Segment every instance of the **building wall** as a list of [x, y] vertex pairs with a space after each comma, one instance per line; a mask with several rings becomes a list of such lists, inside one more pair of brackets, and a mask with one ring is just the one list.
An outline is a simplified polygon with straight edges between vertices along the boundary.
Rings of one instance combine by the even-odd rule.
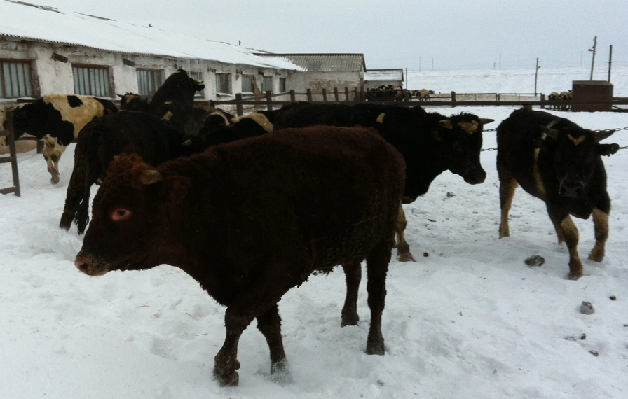
[[[273, 93], [279, 90], [279, 77], [288, 77], [287, 70], [202, 60], [177, 59], [170, 57], [116, 53], [79, 46], [34, 42], [19, 41], [0, 37], [0, 59], [31, 60], [35, 97], [55, 93], [74, 93], [74, 84], [72, 66], [77, 64], [84, 65], [107, 66], [109, 71], [111, 97], [117, 98], [116, 94], [123, 94], [127, 92], [138, 93], [137, 68], [146, 69], [162, 70], [165, 79], [179, 68], [200, 73], [206, 87], [199, 99], [228, 100], [234, 99], [236, 93], [241, 93], [242, 75], [254, 76], [257, 88], [261, 87], [263, 76], [273, 76]], [[231, 80], [231, 93], [219, 96], [216, 89], [216, 73], [229, 73]], [[53, 52], [67, 58], [67, 62], [59, 61], [52, 58]], [[130, 61], [134, 66], [124, 65], [123, 59]]]

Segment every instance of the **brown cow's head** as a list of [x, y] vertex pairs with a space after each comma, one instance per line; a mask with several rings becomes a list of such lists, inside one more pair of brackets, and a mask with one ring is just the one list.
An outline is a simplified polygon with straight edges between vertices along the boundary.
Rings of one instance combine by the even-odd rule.
[[157, 171], [141, 161], [140, 157], [134, 154], [122, 154], [111, 163], [107, 175], [94, 200], [93, 207], [93, 217], [84, 238], [83, 245], [75, 260], [75, 265], [80, 271], [93, 276], [101, 275], [113, 270], [145, 269], [167, 262], [167, 256], [173, 244], [166, 237], [168, 230], [165, 209], [172, 204], [179, 202], [185, 197], [190, 183], [186, 177], [168, 177], [164, 179]]
[[619, 144], [599, 144], [600, 141], [612, 135], [615, 131], [594, 132], [590, 130], [577, 128], [564, 128], [559, 130], [543, 127], [544, 137], [536, 142], [538, 147], [550, 155], [556, 177], [559, 183], [558, 188], [558, 194], [564, 197], [575, 198], [582, 197], [591, 181], [597, 166], [601, 161], [600, 156], [604, 155], [609, 156], [617, 152], [619, 148]]
[[484, 125], [493, 121], [492, 119], [479, 118], [475, 115], [466, 113], [462, 113], [440, 121], [440, 129], [436, 132], [438, 140], [444, 144], [447, 167], [452, 173], [460, 175], [468, 184], [476, 184], [484, 182], [486, 174], [480, 163], [480, 153], [482, 145], [482, 133]]

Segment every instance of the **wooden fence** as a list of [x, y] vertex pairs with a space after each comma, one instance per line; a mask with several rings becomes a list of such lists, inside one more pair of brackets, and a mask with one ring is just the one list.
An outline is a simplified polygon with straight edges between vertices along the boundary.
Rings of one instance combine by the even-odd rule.
[[[292, 90], [286, 93], [274, 94], [268, 91], [264, 96], [258, 97], [235, 94], [235, 99], [212, 101], [214, 105], [226, 105], [234, 107], [236, 114], [240, 116], [246, 113], [262, 110], [271, 111], [287, 104], [303, 101], [314, 103], [334, 103], [355, 104], [360, 103], [383, 104], [393, 104], [403, 106], [433, 106], [437, 107], [480, 106], [530, 106], [548, 109], [565, 110], [570, 110], [573, 101], [555, 100], [547, 100], [544, 94], [535, 95], [531, 93], [459, 93], [453, 92], [441, 94], [430, 94], [430, 98], [426, 100], [411, 97], [406, 90], [402, 99], [397, 101], [385, 100], [372, 101], [364, 99], [364, 93], [356, 89], [350, 90], [346, 87], [342, 91], [335, 87], [331, 92], [324, 89], [320, 92], [313, 92], [309, 89], [304, 93], [297, 93]], [[628, 97], [614, 97], [612, 105], [628, 105]], [[210, 101], [200, 101], [200, 103], [207, 103]]]

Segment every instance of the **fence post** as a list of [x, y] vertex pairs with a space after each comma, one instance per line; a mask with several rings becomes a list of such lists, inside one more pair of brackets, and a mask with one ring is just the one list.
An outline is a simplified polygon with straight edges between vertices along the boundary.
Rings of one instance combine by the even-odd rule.
[[327, 92], [325, 88], [322, 88], [322, 94], [324, 103], [325, 102], [327, 102]]
[[312, 102], [312, 94], [311, 89], [308, 88], [306, 91], [306, 95], [307, 99], [308, 102]]
[[409, 101], [410, 99], [409, 94], [410, 94], [408, 90], [405, 90], [403, 91], [404, 95], [404, 101]]
[[360, 98], [358, 98], [358, 89], [356, 86], [354, 89], [354, 101], [358, 101], [362, 99]]
[[347, 87], [345, 87], [345, 95], [346, 101], [349, 101], [349, 88]]
[[241, 93], [237, 93], [235, 94], [236, 106], [236, 112], [238, 116], [242, 116], [244, 112], [243, 113], [242, 95]]
[[266, 95], [267, 109], [268, 111], [272, 111], [273, 110], [272, 103], [272, 92], [270, 91], [266, 91]]
[[456, 92], [452, 91], [451, 94], [452, 107], [456, 106], [455, 105], [456, 99]]
[[334, 92], [335, 102], [339, 102], [340, 101], [339, 98], [339, 92], [337, 87], [334, 87]]
[[290, 95], [290, 101], [294, 103], [295, 101], [296, 103], [296, 98], [294, 89], [289, 91]]
[[545, 94], [541, 93], [540, 96], [540, 100], [541, 104], [540, 108], [545, 109], [545, 103], [544, 105], [545, 99]]

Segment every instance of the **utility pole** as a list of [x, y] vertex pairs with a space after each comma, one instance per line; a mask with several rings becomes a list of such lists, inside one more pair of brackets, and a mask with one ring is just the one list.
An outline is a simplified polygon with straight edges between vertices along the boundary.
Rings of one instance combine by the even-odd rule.
[[536, 61], [535, 76], [534, 94], [536, 98], [537, 92], [538, 74], [538, 71], [540, 67], [539, 64], [539, 60], [537, 57]]
[[590, 80], [593, 80], [594, 65], [596, 52], [597, 40], [597, 36], [595, 36], [594, 39], [594, 43], [592, 48], [587, 51], [593, 52], [592, 53], [592, 63], [591, 67]]
[[608, 68], [608, 79], [607, 79], [610, 84], [611, 78], [611, 67], [612, 61], [613, 45], [610, 45], [609, 61]]

